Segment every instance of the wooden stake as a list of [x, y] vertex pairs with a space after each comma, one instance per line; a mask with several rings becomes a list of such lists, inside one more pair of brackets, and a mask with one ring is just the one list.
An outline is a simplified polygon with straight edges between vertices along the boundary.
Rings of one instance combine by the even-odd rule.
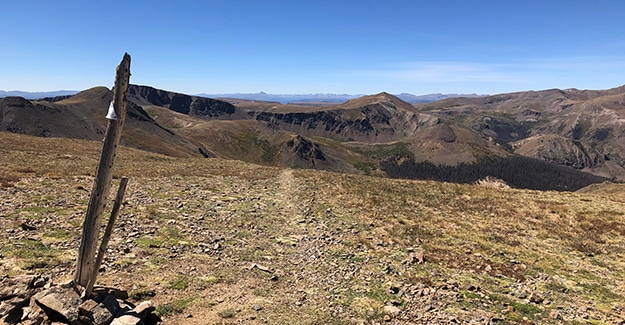
[[116, 70], [113, 103], [114, 114], [106, 115], [109, 119], [101, 154], [84, 222], [77, 262], [74, 282], [86, 288], [94, 274], [98, 271], [95, 267], [95, 256], [101, 224], [102, 215], [112, 180], [112, 169], [126, 115], [128, 90], [130, 74], [130, 55], [126, 53]]
[[113, 231], [114, 225], [122, 203], [128, 181], [128, 177], [122, 177], [119, 185], [117, 194], [102, 240], [94, 267], [95, 271], [91, 276], [92, 276], [88, 283], [85, 293], [86, 298], [90, 296], [97, 277], [98, 271], [103, 260], [106, 249], [111, 236]]

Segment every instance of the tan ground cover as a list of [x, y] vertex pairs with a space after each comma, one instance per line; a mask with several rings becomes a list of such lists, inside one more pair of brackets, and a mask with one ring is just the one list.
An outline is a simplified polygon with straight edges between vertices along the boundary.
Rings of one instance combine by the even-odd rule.
[[[123, 148], [115, 168], [115, 186], [122, 174], [130, 177], [127, 195], [97, 283], [129, 290], [135, 300], [151, 299], [166, 324], [258, 323], [283, 324], [373, 323], [386, 321], [399, 324], [468, 323], [518, 323], [613, 324], [625, 320], [625, 197], [623, 185], [611, 185], [607, 191], [598, 186], [583, 193], [544, 192], [420, 181], [406, 181], [313, 171], [272, 168], [219, 159], [179, 159]], [[72, 278], [82, 223], [101, 143], [62, 139], [45, 139], [0, 133], [0, 276], [31, 273], [48, 274], [58, 283]]]

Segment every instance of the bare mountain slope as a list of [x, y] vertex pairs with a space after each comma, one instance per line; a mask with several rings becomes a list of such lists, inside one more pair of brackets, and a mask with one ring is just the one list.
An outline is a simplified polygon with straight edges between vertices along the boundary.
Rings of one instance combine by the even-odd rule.
[[446, 117], [475, 130], [510, 148], [514, 148], [515, 153], [591, 172], [603, 176], [625, 180], [625, 157], [622, 153], [625, 149], [625, 86], [606, 90], [579, 90], [573, 89], [520, 92], [477, 98], [456, 98], [419, 106], [420, 110], [436, 116]]
[[[112, 92], [104, 87], [95, 87], [77, 94], [71, 97], [54, 103], [46, 102], [32, 102], [19, 97], [8, 97], [0, 100], [0, 130], [44, 137], [59, 137], [94, 140], [101, 140], [106, 130], [107, 121], [105, 117], [112, 98]], [[187, 140], [178, 136], [169, 130], [164, 128], [154, 121], [140, 106], [130, 103], [128, 107], [128, 115], [122, 140], [123, 145], [165, 154], [182, 157], [201, 156], [199, 148]]]
[[249, 115], [253, 115], [255, 119], [264, 122], [269, 126], [281, 128], [285, 130], [308, 136], [318, 136], [325, 137], [339, 141], [358, 141], [370, 143], [382, 143], [399, 140], [413, 135], [420, 126], [434, 125], [439, 122], [438, 118], [419, 113], [412, 105], [404, 102], [392, 95], [385, 93], [353, 99], [341, 105], [318, 107], [307, 107], [303, 110], [293, 111], [267, 110], [262, 107], [258, 110], [250, 109]]

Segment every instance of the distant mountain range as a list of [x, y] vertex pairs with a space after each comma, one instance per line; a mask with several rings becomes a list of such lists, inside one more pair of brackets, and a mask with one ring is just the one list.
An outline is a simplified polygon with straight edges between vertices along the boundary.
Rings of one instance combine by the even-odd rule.
[[38, 99], [52, 97], [67, 96], [76, 94], [79, 91], [71, 90], [64, 90], [44, 92], [35, 92], [13, 91], [6, 91], [0, 90], [0, 98], [15, 96], [20, 97], [31, 100], [34, 99]]
[[[325, 93], [309, 94], [269, 94], [262, 91], [257, 93], [244, 93], [212, 94], [202, 93], [194, 96], [213, 98], [226, 98], [250, 100], [278, 102], [283, 104], [292, 103], [310, 103], [331, 104], [342, 103], [352, 99], [364, 96], [364, 94], [329, 94]], [[441, 93], [421, 95], [415, 95], [407, 93], [393, 95], [406, 102], [411, 103], [429, 103], [444, 99], [461, 97], [470, 98], [483, 97], [488, 95], [468, 94], [441, 94]], [[6, 91], [0, 90], [0, 98], [15, 96], [31, 100], [36, 99], [50, 98], [73, 95], [79, 92], [74, 90], [64, 90], [43, 92]]]
[[[199, 96], [213, 98], [229, 98], [249, 100], [266, 101], [278, 102], [282, 104], [293, 103], [326, 103], [331, 104], [342, 103], [352, 99], [366, 96], [363, 94], [329, 94], [325, 93], [309, 94], [270, 94], [263, 92], [257, 93], [241, 93], [219, 94], [208, 94], [204, 93], [196, 95]], [[486, 96], [488, 95], [468, 94], [441, 94], [441, 93], [422, 95], [415, 95], [407, 93], [393, 95], [404, 101], [410, 103], [428, 103], [443, 99], [461, 97], [473, 98]]]

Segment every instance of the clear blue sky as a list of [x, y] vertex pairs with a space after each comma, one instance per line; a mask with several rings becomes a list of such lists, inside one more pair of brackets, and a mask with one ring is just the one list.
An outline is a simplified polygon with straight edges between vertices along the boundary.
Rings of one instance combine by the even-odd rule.
[[126, 51], [132, 56], [131, 82], [184, 93], [230, 93], [234, 92], [371, 94], [379, 92], [424, 94], [433, 93], [476, 93], [485, 94], [555, 88], [605, 89], [625, 84], [625, 0], [567, 0], [417, 1], [322, 0], [308, 1], [217, 0], [195, 1], [133, 1], [3, 0], [0, 6], [0, 90], [46, 91], [63, 89], [80, 90], [100, 85], [111, 87], [114, 79], [114, 69]]

